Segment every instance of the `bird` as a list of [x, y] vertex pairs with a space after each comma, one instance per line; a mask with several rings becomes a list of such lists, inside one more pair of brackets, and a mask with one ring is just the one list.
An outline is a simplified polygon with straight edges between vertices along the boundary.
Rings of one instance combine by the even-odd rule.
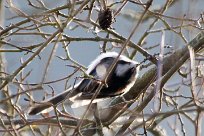
[[123, 55], [120, 55], [116, 52], [105, 52], [107, 53], [102, 53], [94, 60], [91, 63], [88, 67], [86, 74], [91, 76], [94, 78], [87, 78], [81, 79], [81, 81], [77, 84], [73, 86], [61, 93], [47, 100], [37, 103], [32, 106], [31, 107], [28, 112], [29, 115], [36, 115], [40, 113], [42, 113], [47, 110], [45, 109], [51, 108], [58, 105], [68, 99], [69, 100], [74, 104], [77, 101], [83, 103], [83, 100], [91, 100], [99, 85], [99, 81], [101, 81], [107, 73], [109, 69], [113, 63], [115, 59], [119, 56], [119, 57], [106, 83], [102, 88], [96, 97], [96, 99], [102, 99], [114, 97], [118, 96], [122, 96], [130, 90], [130, 89], [134, 84], [138, 76], [139, 71], [140, 67], [138, 62], [134, 61]]

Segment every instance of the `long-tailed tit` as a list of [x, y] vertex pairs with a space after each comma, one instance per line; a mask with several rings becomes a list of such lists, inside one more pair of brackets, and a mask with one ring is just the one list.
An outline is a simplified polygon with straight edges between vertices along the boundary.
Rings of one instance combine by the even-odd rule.
[[[72, 101], [73, 103], [77, 100], [88, 100], [92, 99], [92, 97], [99, 85], [100, 80], [102, 80], [108, 71], [110, 67], [118, 55], [118, 53], [114, 52], [109, 52], [107, 53], [103, 53], [96, 58], [89, 66], [87, 72], [86, 70], [86, 74], [90, 75], [94, 78], [84, 79], [82, 79], [79, 83], [67, 90], [59, 94], [54, 97], [39, 103], [30, 108], [29, 113], [28, 111], [29, 115], [34, 115], [40, 113], [41, 113], [45, 110], [53, 106], [56, 106], [61, 103], [65, 100], [68, 99]], [[100, 91], [96, 98], [96, 99], [107, 98], [122, 95], [129, 91], [130, 89], [133, 85], [137, 77], [139, 70], [139, 66], [137, 62], [130, 59], [122, 55], [120, 55], [118, 60], [114, 68], [109, 76], [109, 80], [107, 80], [107, 82]]]

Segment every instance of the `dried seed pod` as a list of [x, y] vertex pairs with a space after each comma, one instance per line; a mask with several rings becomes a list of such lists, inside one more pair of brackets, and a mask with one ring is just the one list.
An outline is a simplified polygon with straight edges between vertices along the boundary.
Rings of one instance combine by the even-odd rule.
[[102, 29], [105, 30], [110, 27], [110, 26], [112, 23], [112, 10], [109, 8], [105, 9], [107, 10], [100, 10], [99, 15], [98, 13], [99, 24]]

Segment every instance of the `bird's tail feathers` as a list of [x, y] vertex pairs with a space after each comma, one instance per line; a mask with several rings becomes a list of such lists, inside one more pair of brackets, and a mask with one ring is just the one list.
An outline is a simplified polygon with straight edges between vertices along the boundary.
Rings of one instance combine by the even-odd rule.
[[48, 110], [48, 109], [52, 110], [49, 108], [52, 108], [52, 105], [51, 104], [47, 102], [48, 103], [44, 102], [46, 103], [42, 103], [35, 105], [29, 109], [28, 114], [31, 115], [36, 115], [40, 113], [50, 112]]
[[[40, 113], [43, 113], [48, 112], [53, 109], [52, 106], [55, 106], [61, 103], [67, 99], [68, 97], [72, 97], [72, 95], [74, 94], [70, 93], [74, 91], [67, 90], [47, 100], [37, 104], [31, 107], [28, 112], [29, 115], [36, 115]], [[48, 110], [49, 109], [51, 110]]]

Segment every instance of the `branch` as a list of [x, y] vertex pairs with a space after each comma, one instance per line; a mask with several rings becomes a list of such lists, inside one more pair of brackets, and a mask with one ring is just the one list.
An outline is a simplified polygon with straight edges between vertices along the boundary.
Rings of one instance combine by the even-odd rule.
[[[116, 119], [129, 108], [134, 101], [131, 101], [139, 97], [141, 93], [144, 93], [151, 83], [152, 83], [156, 80], [157, 70], [157, 66], [154, 66], [154, 67], [147, 71], [142, 77], [138, 78], [134, 85], [129, 92], [124, 95], [126, 101], [130, 101], [130, 103], [124, 103], [123, 98], [122, 100], [119, 96], [111, 102], [109, 106], [110, 108], [101, 110], [101, 115], [102, 123], [107, 126], [111, 124]], [[189, 57], [188, 46], [190, 46], [195, 50], [193, 51], [197, 52], [204, 48], [204, 31], [203, 31], [197, 35], [188, 45], [183, 48], [179, 49], [169, 56], [164, 58], [163, 65], [163, 71], [162, 75], [165, 80], [164, 81], [163, 79], [161, 84], [164, 84], [167, 79], [169, 79], [180, 67]], [[118, 108], [116, 104], [120, 104], [120, 108]], [[144, 107], [140, 109], [138, 109], [139, 113]], [[148, 100], [147, 105], [148, 103], [151, 100]], [[143, 103], [147, 102], [145, 101], [145, 99]], [[108, 115], [106, 114], [109, 113]]]

